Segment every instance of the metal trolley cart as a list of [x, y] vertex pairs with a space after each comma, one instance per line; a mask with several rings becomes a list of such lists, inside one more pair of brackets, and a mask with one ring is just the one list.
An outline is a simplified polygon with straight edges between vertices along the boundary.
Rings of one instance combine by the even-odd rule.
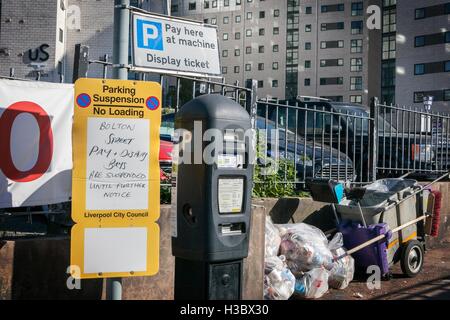
[[307, 182], [314, 200], [331, 203], [337, 224], [337, 230], [344, 234], [344, 243], [348, 250], [346, 254], [354, 257], [357, 266], [366, 267], [376, 264], [380, 267], [383, 275], [388, 275], [389, 267], [400, 261], [403, 274], [413, 277], [421, 271], [424, 260], [424, 247], [426, 231], [431, 229], [425, 226], [425, 221], [429, 224], [433, 209], [427, 204], [430, 194], [429, 187], [436, 182], [445, 178], [449, 174], [445, 174], [432, 182], [424, 186], [419, 186], [416, 180], [399, 178], [395, 179], [382, 179], [362, 188], [344, 189], [343, 185], [332, 180], [312, 179]]

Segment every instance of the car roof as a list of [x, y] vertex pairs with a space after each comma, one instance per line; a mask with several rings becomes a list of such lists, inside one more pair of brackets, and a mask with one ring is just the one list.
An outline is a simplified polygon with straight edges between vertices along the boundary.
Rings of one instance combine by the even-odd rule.
[[347, 109], [350, 111], [357, 111], [359, 112], [364, 111], [368, 112], [369, 110], [369, 108], [363, 105], [354, 103], [340, 102], [330, 102], [332, 101], [328, 102], [331, 106], [337, 109]]

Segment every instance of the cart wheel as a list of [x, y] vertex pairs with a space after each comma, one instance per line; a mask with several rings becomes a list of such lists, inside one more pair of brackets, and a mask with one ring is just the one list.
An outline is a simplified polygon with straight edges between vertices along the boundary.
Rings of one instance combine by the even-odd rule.
[[422, 270], [424, 259], [424, 252], [423, 245], [419, 241], [415, 240], [409, 240], [403, 247], [401, 258], [401, 268], [403, 273], [409, 277], [415, 277]]

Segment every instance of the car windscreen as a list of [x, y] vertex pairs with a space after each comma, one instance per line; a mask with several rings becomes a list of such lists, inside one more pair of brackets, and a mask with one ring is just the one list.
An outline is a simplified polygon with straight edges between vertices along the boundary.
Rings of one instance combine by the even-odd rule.
[[[361, 132], [361, 124], [364, 132], [368, 132], [368, 121], [364, 120], [370, 117], [369, 113], [365, 110], [361, 108], [350, 107], [346, 106], [333, 106], [334, 110], [342, 114], [346, 114], [347, 112], [351, 115], [355, 115], [357, 117], [348, 117], [348, 125], [350, 130], [356, 130], [356, 132]], [[383, 133], [383, 132], [390, 133], [396, 133], [397, 130], [388, 122], [382, 117], [378, 114], [378, 132]], [[345, 116], [341, 116], [341, 121], [346, 121]]]

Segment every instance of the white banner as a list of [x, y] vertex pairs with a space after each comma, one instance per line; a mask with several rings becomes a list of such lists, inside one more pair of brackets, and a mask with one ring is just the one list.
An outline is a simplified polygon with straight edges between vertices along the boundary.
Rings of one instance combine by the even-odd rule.
[[71, 137], [73, 110], [73, 85], [22, 81], [0, 80], [0, 208], [42, 205], [70, 201], [71, 194], [72, 146]]
[[217, 75], [221, 74], [218, 43], [217, 36], [217, 29], [213, 26], [203, 24], [203, 23], [173, 18], [139, 14], [132, 14], [132, 21], [133, 30], [132, 49], [133, 65], [136, 67], [152, 69], [161, 72], [187, 74], [200, 76]]

